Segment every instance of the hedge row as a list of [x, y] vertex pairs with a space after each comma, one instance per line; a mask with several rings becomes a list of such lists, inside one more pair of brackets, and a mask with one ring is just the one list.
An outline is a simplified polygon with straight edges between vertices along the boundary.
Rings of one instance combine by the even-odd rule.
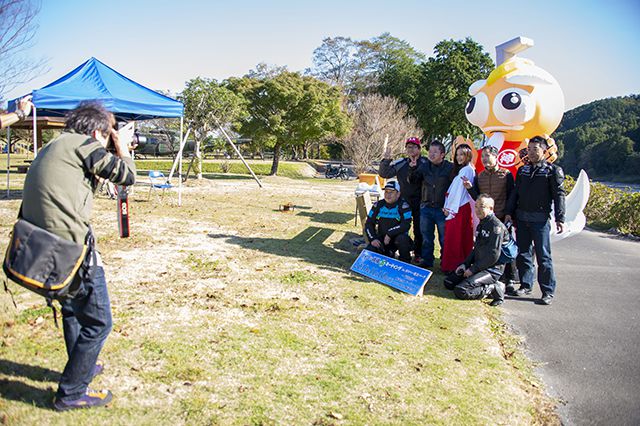
[[[590, 197], [584, 212], [589, 226], [599, 229], [614, 229], [625, 234], [630, 234], [640, 237], [640, 193], [627, 192], [619, 189], [612, 188], [600, 183], [591, 182], [590, 187]], [[575, 184], [575, 180], [568, 175], [565, 182], [567, 193], [569, 193]]]
[[[220, 174], [224, 173], [235, 174], [244, 174], [249, 175], [249, 172], [241, 161], [204, 161], [202, 164], [202, 173], [211, 173]], [[280, 162], [278, 169], [278, 176], [287, 177], [297, 179], [308, 177], [308, 172], [305, 176], [306, 169], [310, 167], [305, 163], [300, 163]], [[136, 160], [136, 165], [139, 170], [157, 170], [162, 171], [167, 175], [172, 165], [171, 160]], [[248, 162], [256, 175], [269, 175], [271, 168], [271, 162]], [[189, 166], [189, 161], [183, 161], [183, 173], [186, 173]]]

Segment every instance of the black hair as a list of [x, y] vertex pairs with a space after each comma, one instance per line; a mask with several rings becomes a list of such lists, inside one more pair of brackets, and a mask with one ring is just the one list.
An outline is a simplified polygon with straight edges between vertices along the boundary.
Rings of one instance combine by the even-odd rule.
[[82, 101], [77, 108], [69, 112], [66, 116], [66, 124], [65, 129], [79, 134], [90, 135], [97, 130], [106, 136], [110, 133], [111, 128], [113, 127], [114, 121], [113, 115], [98, 101]]
[[547, 141], [544, 137], [540, 136], [535, 136], [529, 140], [529, 143], [536, 143], [542, 146], [545, 151], [549, 148]]
[[488, 145], [482, 148], [483, 151], [486, 151], [493, 155], [497, 155], [498, 154], [498, 150], [495, 146], [491, 145]]
[[429, 144], [429, 148], [433, 147], [431, 146], [436, 146], [440, 148], [440, 150], [443, 154], [446, 153], [446, 149], [444, 144], [439, 140], [437, 139], [433, 139]]

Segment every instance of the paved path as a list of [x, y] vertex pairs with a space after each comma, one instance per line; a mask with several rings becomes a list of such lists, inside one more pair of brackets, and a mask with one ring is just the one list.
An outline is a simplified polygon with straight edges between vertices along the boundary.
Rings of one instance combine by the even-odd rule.
[[[507, 321], [513, 325], [517, 332], [525, 336], [527, 350], [531, 358], [542, 363], [538, 371], [548, 388], [551, 395], [565, 402], [559, 406], [559, 413], [564, 423], [570, 425], [640, 425], [640, 243], [592, 231], [584, 231], [579, 235], [562, 241], [553, 246], [553, 258], [558, 284], [553, 306], [536, 305], [533, 298], [510, 299], [503, 305]], [[540, 290], [536, 283], [534, 297], [540, 298]]]

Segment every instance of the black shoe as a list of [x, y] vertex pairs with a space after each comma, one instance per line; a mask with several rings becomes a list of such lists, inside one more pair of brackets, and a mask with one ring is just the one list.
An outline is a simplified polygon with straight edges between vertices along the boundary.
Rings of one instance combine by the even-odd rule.
[[553, 295], [551, 294], [545, 294], [540, 300], [540, 304], [543, 305], [551, 305], [553, 300]]
[[505, 290], [506, 294], [510, 295], [514, 295], [516, 291], [516, 285], [519, 284], [518, 282], [511, 280], [505, 282]]
[[524, 296], [532, 294], [532, 290], [531, 288], [521, 287], [517, 290], [516, 290], [514, 295], [520, 297], [520, 296]]
[[490, 306], [494, 307], [502, 305], [504, 302], [504, 300], [502, 299], [494, 299], [490, 304]]

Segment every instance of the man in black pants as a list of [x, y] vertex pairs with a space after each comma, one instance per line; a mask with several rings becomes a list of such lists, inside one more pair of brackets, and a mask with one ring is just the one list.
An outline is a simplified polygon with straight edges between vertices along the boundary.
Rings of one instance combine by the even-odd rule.
[[378, 174], [384, 178], [390, 178], [397, 177], [403, 199], [405, 199], [411, 208], [413, 227], [414, 242], [413, 246], [414, 258], [414, 262], [418, 264], [422, 263], [422, 238], [420, 223], [421, 183], [416, 184], [409, 182], [409, 175], [412, 170], [416, 170], [419, 166], [428, 161], [425, 157], [421, 156], [421, 140], [415, 137], [406, 139], [405, 146], [407, 157], [392, 161], [390, 148], [386, 147], [379, 169]]
[[506, 221], [510, 220], [515, 214], [516, 234], [518, 253], [516, 261], [522, 286], [515, 293], [516, 297], [532, 294], [535, 268], [533, 258], [534, 248], [538, 267], [538, 282], [542, 291], [542, 297], [538, 303], [544, 305], [550, 305], [555, 294], [556, 282], [551, 255], [550, 232], [550, 216], [553, 204], [557, 234], [564, 232], [565, 208], [564, 173], [560, 167], [545, 161], [548, 148], [547, 140], [541, 136], [536, 136], [529, 141], [527, 149], [530, 163], [519, 168], [516, 176], [515, 187], [508, 201]]
[[408, 234], [411, 223], [411, 210], [409, 204], [400, 197], [400, 187], [397, 181], [388, 181], [384, 189], [384, 199], [375, 203], [369, 212], [367, 220], [365, 224], [365, 231], [370, 242], [366, 249], [372, 251], [391, 257], [395, 257], [395, 252], [399, 251], [401, 261], [409, 263], [411, 260], [411, 255], [412, 241]]
[[[488, 145], [482, 149], [481, 158], [482, 163], [485, 169], [476, 176], [473, 182], [463, 179], [463, 183], [472, 198], [476, 200], [480, 193], [484, 193], [493, 198], [495, 204], [494, 209], [494, 213], [509, 229], [511, 222], [504, 223], [506, 204], [514, 186], [514, 176], [506, 169], [499, 167], [498, 162], [498, 151], [496, 147]], [[518, 279], [515, 259], [505, 265], [505, 271], [501, 281], [505, 283], [507, 293], [514, 292]]]
[[444, 283], [446, 288], [454, 291], [457, 298], [466, 300], [481, 299], [487, 296], [492, 296], [491, 306], [497, 306], [503, 303], [505, 290], [504, 284], [497, 280], [504, 274], [504, 264], [499, 262], [502, 246], [508, 242], [511, 238], [506, 228], [494, 213], [494, 200], [486, 194], [482, 194], [476, 199], [475, 210], [476, 214], [480, 221], [476, 229], [476, 238], [473, 250], [463, 264], [459, 265], [456, 271], [446, 277]]

